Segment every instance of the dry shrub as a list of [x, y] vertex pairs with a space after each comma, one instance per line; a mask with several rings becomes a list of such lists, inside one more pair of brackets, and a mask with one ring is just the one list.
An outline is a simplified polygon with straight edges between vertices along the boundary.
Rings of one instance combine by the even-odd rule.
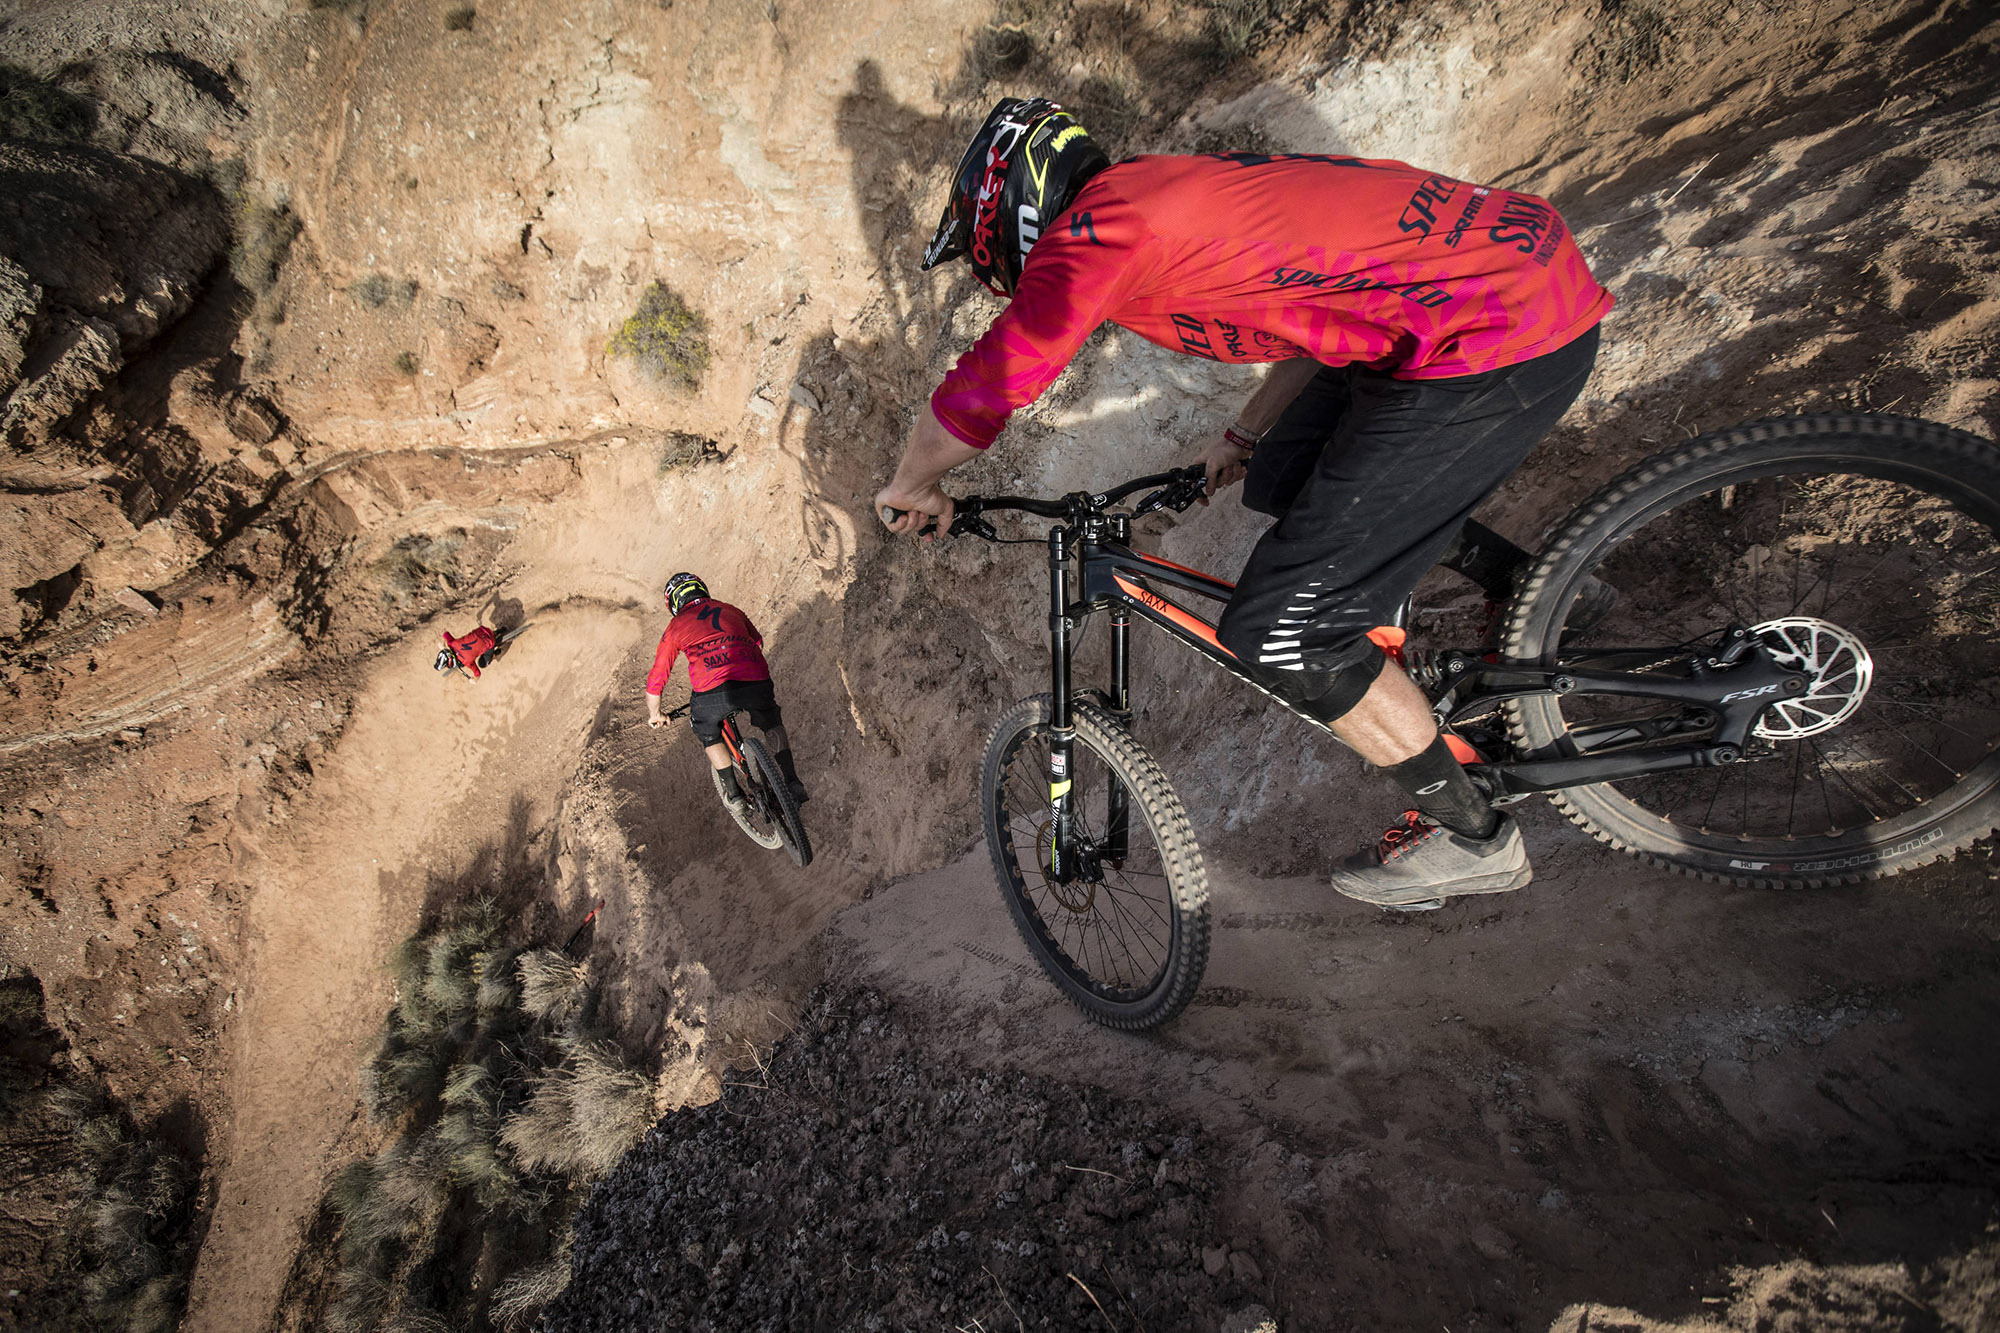
[[[459, 555], [467, 536], [463, 529], [453, 529], [439, 534], [413, 534], [400, 539], [367, 566], [367, 573], [377, 586], [384, 603], [400, 604], [416, 599], [425, 593], [457, 587], [460, 564]], [[426, 946], [422, 939], [405, 941], [399, 952]]]
[[408, 307], [413, 303], [420, 286], [414, 279], [394, 279], [379, 273], [370, 273], [354, 281], [347, 289], [349, 295], [371, 307], [379, 308], [383, 306]]
[[481, 1014], [493, 1015], [518, 1006], [519, 992], [516, 977], [516, 963], [522, 951], [516, 948], [487, 949], [474, 959], [474, 973], [477, 983], [475, 1003]]
[[451, 9], [444, 17], [443, 26], [448, 31], [467, 31], [473, 28], [476, 18], [476, 10], [471, 6], [462, 6]]
[[508, 1277], [497, 1288], [489, 1314], [504, 1329], [513, 1330], [528, 1327], [540, 1310], [568, 1287], [571, 1271], [571, 1254], [574, 1238], [573, 1230], [565, 1229], [555, 1251], [541, 1262]]
[[563, 1066], [535, 1081], [526, 1105], [503, 1123], [499, 1138], [525, 1170], [558, 1172], [593, 1179], [606, 1173], [655, 1120], [650, 1088], [645, 1079], [624, 1065], [614, 1050], [600, 1043], [579, 1048]]
[[710, 359], [706, 320], [663, 283], [653, 282], [645, 290], [636, 309], [607, 343], [607, 355], [632, 358], [646, 374], [659, 382], [691, 392], [697, 391]]
[[245, 192], [239, 192], [235, 200], [233, 238], [229, 259], [232, 274], [244, 287], [261, 296], [272, 288], [294, 242], [302, 229], [302, 224], [285, 203], [268, 204]]
[[531, 1018], [554, 1025], [564, 1024], [581, 1009], [587, 995], [587, 968], [571, 960], [559, 950], [543, 948], [522, 954], [515, 967], [521, 990], [521, 1007]]
[[0, 138], [27, 139], [58, 143], [80, 143], [88, 140], [96, 125], [96, 110], [93, 104], [15, 65], [0, 63]]
[[66, 1248], [77, 1285], [99, 1322], [138, 1333], [171, 1330], [178, 1322], [184, 1298], [186, 1264], [193, 1255], [185, 1233], [191, 1210], [194, 1172], [190, 1164], [164, 1144], [139, 1133], [98, 1088], [73, 1083], [50, 1095], [50, 1108], [71, 1123], [79, 1190], [68, 1218]]

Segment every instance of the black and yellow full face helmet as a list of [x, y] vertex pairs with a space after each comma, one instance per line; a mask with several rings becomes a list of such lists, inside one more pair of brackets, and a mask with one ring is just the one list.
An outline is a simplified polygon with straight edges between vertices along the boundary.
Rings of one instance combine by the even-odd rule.
[[709, 597], [709, 589], [699, 577], [689, 572], [680, 572], [672, 576], [665, 586], [664, 595], [670, 614], [676, 614], [693, 601]]
[[1088, 180], [1110, 163], [1074, 116], [1049, 99], [1008, 98], [997, 103], [960, 160], [938, 228], [925, 252], [922, 268], [926, 270], [965, 254], [980, 282], [999, 295], [1013, 295], [1029, 252], [1043, 229], [1054, 222]]

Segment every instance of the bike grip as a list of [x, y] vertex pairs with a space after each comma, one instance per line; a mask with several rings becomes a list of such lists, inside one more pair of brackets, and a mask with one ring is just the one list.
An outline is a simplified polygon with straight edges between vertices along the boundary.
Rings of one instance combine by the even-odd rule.
[[[879, 511], [883, 522], [888, 525], [899, 521], [907, 515], [909, 511], [901, 510], [884, 504]], [[937, 533], [937, 522], [933, 519], [918, 531], [920, 536]]]

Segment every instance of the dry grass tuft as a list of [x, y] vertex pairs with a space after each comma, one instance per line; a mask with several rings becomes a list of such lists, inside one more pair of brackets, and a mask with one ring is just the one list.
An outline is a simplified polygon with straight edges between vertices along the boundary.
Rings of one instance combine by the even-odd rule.
[[565, 1231], [557, 1249], [542, 1262], [512, 1275], [498, 1286], [490, 1312], [493, 1319], [503, 1328], [511, 1331], [528, 1327], [540, 1310], [562, 1293], [570, 1281], [573, 1232]]
[[562, 1067], [534, 1081], [526, 1106], [503, 1123], [499, 1138], [525, 1169], [554, 1171], [593, 1179], [606, 1173], [655, 1120], [650, 1087], [637, 1073], [625, 1067], [612, 1047], [599, 1043], [580, 1048]]
[[557, 1025], [565, 1023], [581, 1009], [587, 995], [587, 968], [554, 949], [536, 949], [520, 955], [515, 970], [521, 987], [521, 1007], [528, 1015], [541, 1022]]

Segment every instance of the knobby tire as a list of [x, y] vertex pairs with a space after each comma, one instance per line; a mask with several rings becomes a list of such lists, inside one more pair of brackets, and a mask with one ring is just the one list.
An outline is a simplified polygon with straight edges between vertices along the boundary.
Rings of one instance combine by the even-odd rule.
[[[1650, 863], [1717, 882], [1804, 889], [1884, 877], [1954, 855], [2000, 828], [2000, 649], [2000, 458], [2000, 449], [1976, 436], [1930, 422], [1858, 413], [1772, 419], [1705, 435], [1645, 460], [1608, 484], [1563, 523], [1529, 573], [1509, 612], [1502, 649], [1508, 659], [1553, 666], [1593, 646], [1673, 642], [1672, 626], [1720, 621], [1725, 601], [1745, 620], [1773, 611], [1822, 616], [1855, 632], [1875, 656], [1874, 682], [1851, 717], [1810, 740], [1773, 741], [1751, 761], [1677, 775], [1573, 788], [1553, 795], [1554, 803], [1591, 834]], [[1542, 693], [1505, 704], [1511, 738], [1520, 756], [1575, 753], [1570, 720], [1603, 703]], [[1562, 631], [1572, 600], [1593, 572], [1626, 596], [1611, 621], [1571, 644]], [[1843, 620], [1859, 615], [1889, 627], [1874, 635]], [[1826, 826], [1805, 836], [1794, 832], [1799, 822]], [[1760, 543], [1759, 524], [1780, 536]], [[1715, 782], [1703, 809], [1701, 782]]]
[[[1062, 992], [1093, 1020], [1116, 1029], [1143, 1030], [1178, 1016], [1196, 996], [1210, 946], [1207, 881], [1200, 849], [1182, 804], [1156, 762], [1109, 712], [1082, 701], [1073, 704], [1077, 744], [1072, 797], [1086, 807], [1097, 791], [1089, 785], [1084, 758], [1086, 752], [1128, 793], [1129, 854], [1097, 885], [1059, 887], [1034, 866], [1021, 866], [1019, 838], [1029, 837], [1039, 863], [1043, 836], [1036, 822], [1049, 812], [1046, 771], [1036, 771], [1034, 741], [1048, 737], [1052, 702], [1045, 693], [1019, 702], [995, 724], [988, 738], [982, 774], [982, 811], [987, 841], [1002, 895], [1029, 951]], [[1097, 974], [1114, 969], [1101, 960], [1093, 969], [1089, 941], [1095, 932], [1102, 960], [1104, 941], [1162, 927], [1167, 935], [1158, 964], [1129, 985]], [[1090, 899], [1084, 910], [1065, 907], [1063, 896]], [[1158, 872], [1138, 870], [1137, 864], [1152, 864], [1141, 844], [1158, 860]], [[1100, 895], [1111, 909], [1098, 910]], [[1157, 905], [1144, 892], [1159, 893]]]
[[[810, 864], [813, 854], [810, 841], [781, 770], [760, 740], [748, 737], [740, 742], [746, 765], [751, 768], [777, 816], [775, 829], [779, 840], [795, 864], [802, 868]], [[778, 843], [764, 843], [772, 847]]]

